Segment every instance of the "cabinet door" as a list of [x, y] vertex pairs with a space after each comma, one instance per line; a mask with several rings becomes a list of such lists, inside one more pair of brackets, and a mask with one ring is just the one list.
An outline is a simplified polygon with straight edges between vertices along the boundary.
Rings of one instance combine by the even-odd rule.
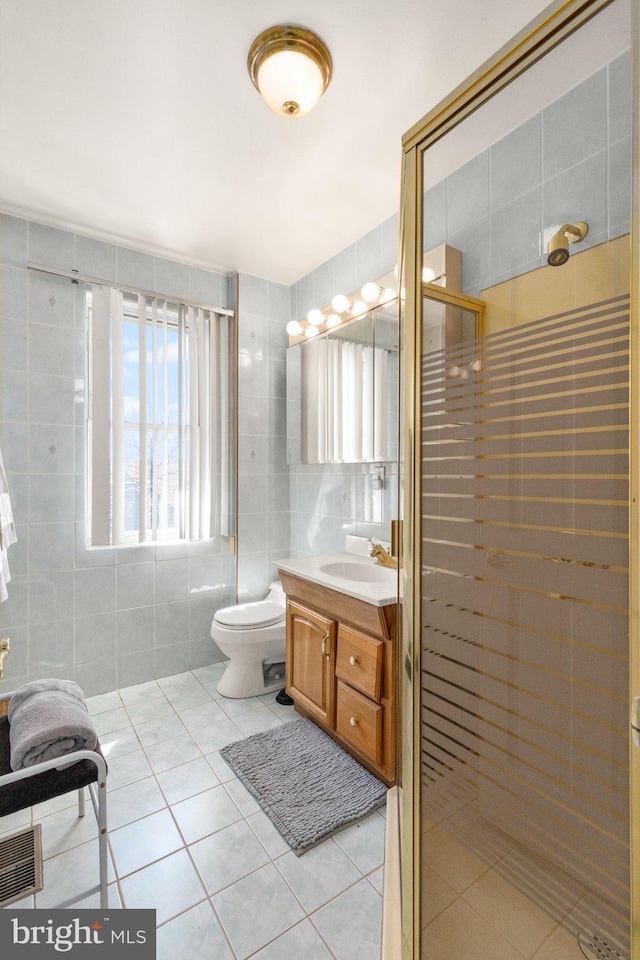
[[288, 692], [308, 713], [325, 725], [333, 728], [335, 721], [335, 682], [334, 678], [336, 622], [313, 611], [294, 601], [289, 601], [287, 605], [287, 652]]

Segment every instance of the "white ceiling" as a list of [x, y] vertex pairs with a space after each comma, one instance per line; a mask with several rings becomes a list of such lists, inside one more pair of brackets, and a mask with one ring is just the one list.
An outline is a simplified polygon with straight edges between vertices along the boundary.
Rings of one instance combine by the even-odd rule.
[[[0, 209], [226, 272], [239, 270], [286, 283], [293, 282], [399, 209], [401, 134], [545, 7], [545, 0], [215, 0], [0, 0]], [[286, 120], [268, 110], [253, 87], [246, 71], [246, 55], [253, 38], [266, 27], [287, 21], [311, 28], [327, 43], [334, 61], [333, 81], [317, 108], [306, 118]]]

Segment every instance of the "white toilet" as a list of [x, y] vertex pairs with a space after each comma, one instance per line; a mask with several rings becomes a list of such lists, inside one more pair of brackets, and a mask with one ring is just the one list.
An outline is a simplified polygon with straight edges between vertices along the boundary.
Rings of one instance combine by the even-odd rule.
[[285, 646], [286, 598], [280, 580], [270, 584], [270, 590], [266, 599], [262, 601], [236, 605], [223, 608], [216, 612], [209, 633], [229, 662], [216, 688], [223, 697], [241, 698], [261, 695], [283, 688], [285, 678]]

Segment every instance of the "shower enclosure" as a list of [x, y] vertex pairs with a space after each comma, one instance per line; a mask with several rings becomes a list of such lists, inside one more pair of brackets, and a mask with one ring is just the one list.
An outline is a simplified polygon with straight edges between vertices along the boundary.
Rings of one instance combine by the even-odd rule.
[[[630, 734], [631, 701], [640, 691], [634, 576], [637, 572], [636, 497], [637, 271], [631, 173], [637, 131], [632, 131], [633, 73], [638, 54], [628, 2], [556, 3], [405, 137], [404, 212], [404, 488], [402, 862], [404, 955], [433, 960], [581, 960], [628, 960], [640, 954], [640, 937], [634, 930], [632, 853], [636, 839], [638, 750]], [[462, 252], [462, 282], [457, 296], [422, 280], [423, 254], [442, 242]]]

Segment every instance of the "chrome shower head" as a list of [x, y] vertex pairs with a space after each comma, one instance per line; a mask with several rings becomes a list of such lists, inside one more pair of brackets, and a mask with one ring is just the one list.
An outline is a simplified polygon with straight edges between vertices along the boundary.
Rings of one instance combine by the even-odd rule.
[[583, 240], [588, 231], [588, 225], [584, 222], [579, 221], [575, 224], [566, 224], [560, 227], [558, 231], [552, 236], [548, 243], [547, 264], [551, 266], [559, 266], [565, 264], [569, 258], [569, 242], [574, 243]]

